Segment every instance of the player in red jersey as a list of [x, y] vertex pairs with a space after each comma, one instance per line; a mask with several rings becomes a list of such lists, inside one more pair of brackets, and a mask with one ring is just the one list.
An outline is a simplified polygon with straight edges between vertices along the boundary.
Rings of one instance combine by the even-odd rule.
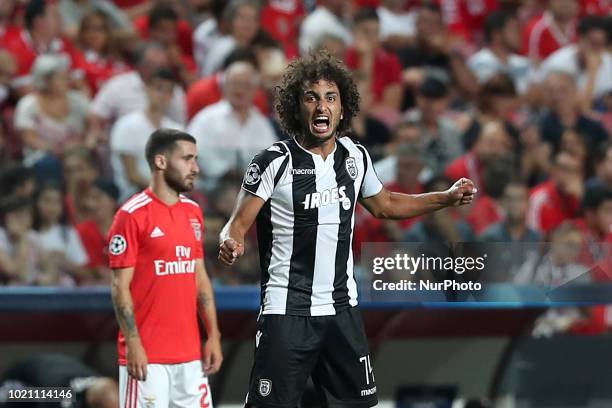
[[[117, 213], [110, 231], [109, 252], [110, 265], [113, 270], [112, 299], [120, 329], [118, 340], [120, 375], [120, 399], [122, 408], [128, 408], [153, 405], [157, 407], [212, 407], [207, 375], [218, 371], [222, 361], [220, 339], [212, 287], [203, 262], [203, 218], [201, 209], [196, 203], [180, 193], [192, 190], [198, 172], [196, 140], [189, 134], [177, 130], [161, 129], [153, 132], [144, 151], [153, 176], [150, 187], [127, 201]], [[207, 339], [202, 349], [197, 316], [199, 312], [207, 333]]]

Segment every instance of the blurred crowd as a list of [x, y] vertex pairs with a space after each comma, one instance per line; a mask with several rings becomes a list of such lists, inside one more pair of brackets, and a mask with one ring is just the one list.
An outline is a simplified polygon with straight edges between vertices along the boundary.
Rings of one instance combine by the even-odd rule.
[[255, 153], [284, 137], [275, 116], [274, 90], [287, 64], [300, 55], [323, 49], [344, 60], [353, 73], [361, 94], [361, 112], [354, 119], [350, 136], [369, 148], [379, 177], [389, 189], [410, 194], [448, 188], [456, 178], [471, 177], [479, 189], [477, 201], [468, 208], [451, 208], [427, 216], [397, 222], [375, 219], [359, 207], [356, 217], [355, 255], [359, 255], [361, 242], [422, 241], [551, 242], [558, 247], [560, 276], [547, 276], [549, 282], [566, 280], [577, 262], [598, 265], [588, 280], [610, 280], [612, 229], [612, 3], [604, 0], [165, 0], [1, 0], [0, 5], [0, 283], [8, 285], [106, 285], [109, 281], [105, 237], [116, 209], [130, 196], [148, 185], [150, 174], [143, 152], [149, 134], [158, 127], [184, 128], [198, 139], [201, 178], [192, 196], [205, 210], [207, 267], [216, 284], [258, 283], [259, 279], [255, 234], [251, 231], [246, 258], [230, 271], [216, 263], [217, 235], [230, 215], [244, 169]]

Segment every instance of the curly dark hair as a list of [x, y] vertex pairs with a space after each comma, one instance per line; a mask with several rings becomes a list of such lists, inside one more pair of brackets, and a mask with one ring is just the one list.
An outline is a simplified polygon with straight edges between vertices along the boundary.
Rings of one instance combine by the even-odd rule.
[[343, 115], [337, 128], [337, 133], [340, 137], [350, 128], [351, 120], [359, 111], [360, 99], [356, 84], [350, 72], [340, 60], [332, 56], [325, 50], [315, 52], [311, 52], [308, 56], [300, 58], [290, 63], [280, 83], [276, 88], [276, 102], [275, 107], [279, 115], [280, 125], [283, 131], [292, 136], [298, 136], [303, 128], [299, 114], [301, 99], [305, 84], [317, 82], [321, 78], [335, 83], [339, 89]]

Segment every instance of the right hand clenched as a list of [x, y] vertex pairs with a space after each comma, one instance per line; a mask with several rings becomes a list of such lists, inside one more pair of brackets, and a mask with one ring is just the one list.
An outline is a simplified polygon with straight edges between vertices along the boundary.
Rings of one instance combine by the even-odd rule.
[[244, 248], [243, 244], [241, 244], [230, 238], [231, 239], [227, 239], [221, 243], [219, 253], [218, 259], [222, 262], [227, 265], [232, 265], [238, 258], [244, 254]]
[[137, 341], [132, 341], [126, 345], [127, 369], [130, 376], [140, 381], [146, 381], [147, 373], [147, 369], [148, 359], [144, 348], [139, 340]]

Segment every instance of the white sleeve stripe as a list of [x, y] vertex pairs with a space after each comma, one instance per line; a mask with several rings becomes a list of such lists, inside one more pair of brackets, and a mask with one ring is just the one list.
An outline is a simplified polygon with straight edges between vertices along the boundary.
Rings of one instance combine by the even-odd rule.
[[122, 207], [123, 210], [127, 211], [133, 206], [145, 200], [145, 199], [149, 197], [144, 192], [135, 196], [127, 201]]
[[130, 208], [132, 209], [127, 210], [128, 213], [132, 213], [138, 209], [147, 205], [153, 201], [149, 198], [143, 202], [132, 207]]

